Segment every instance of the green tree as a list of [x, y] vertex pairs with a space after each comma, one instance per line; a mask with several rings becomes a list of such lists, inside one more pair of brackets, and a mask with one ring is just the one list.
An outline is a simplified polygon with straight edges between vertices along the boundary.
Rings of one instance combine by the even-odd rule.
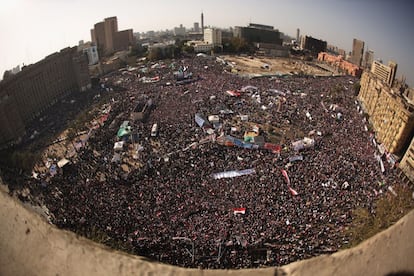
[[190, 54], [194, 53], [194, 48], [193, 46], [185, 45], [182, 47], [182, 52], [184, 52]]
[[147, 58], [152, 61], [157, 60], [159, 60], [163, 58], [163, 56], [162, 49], [158, 47], [154, 47], [149, 50]]
[[355, 82], [353, 86], [354, 92], [356, 93], [353, 95], [357, 96], [359, 93], [361, 86], [359, 82]]
[[349, 247], [354, 246], [367, 239], [379, 232], [386, 229], [397, 221], [411, 210], [414, 208], [414, 202], [412, 198], [412, 189], [404, 185], [394, 185], [394, 189], [397, 195], [395, 196], [388, 192], [376, 202], [376, 208], [370, 213], [367, 209], [359, 208], [353, 211], [353, 219], [351, 227], [348, 230], [346, 234], [350, 237]]
[[233, 53], [250, 53], [254, 52], [254, 48], [252, 44], [247, 42], [245, 39], [236, 37], [234, 37], [230, 39], [224, 39], [223, 42], [223, 50], [224, 52]]
[[138, 44], [134, 45], [131, 49], [130, 56], [143, 57], [145, 55], [146, 51], [146, 50], [141, 44]]

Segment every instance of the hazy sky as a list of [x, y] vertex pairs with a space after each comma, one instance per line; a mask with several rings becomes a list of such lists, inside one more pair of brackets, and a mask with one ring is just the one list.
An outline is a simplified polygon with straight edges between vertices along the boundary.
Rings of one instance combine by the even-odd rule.
[[397, 76], [405, 75], [410, 85], [414, 85], [414, 55], [412, 50], [414, 39], [414, 21], [413, 10], [414, 2], [407, 0], [254, 0], [190, 0], [153, 0], [149, 1], [105, 0], [0, 0], [0, 79], [5, 71], [17, 65], [34, 63], [48, 55], [65, 47], [77, 45], [79, 40], [90, 41], [90, 30], [96, 22], [102, 21], [106, 17], [117, 16], [119, 30], [131, 28], [136, 32], [171, 29], [182, 24], [187, 28], [191, 28], [194, 22], [200, 22], [200, 14], [203, 10], [205, 25], [227, 28], [237, 26], [244, 26], [251, 22], [270, 25], [295, 38], [297, 27], [302, 33], [325, 41], [351, 52], [353, 38], [364, 40], [367, 48], [374, 50], [376, 59], [380, 58], [386, 63], [391, 59], [398, 63]]

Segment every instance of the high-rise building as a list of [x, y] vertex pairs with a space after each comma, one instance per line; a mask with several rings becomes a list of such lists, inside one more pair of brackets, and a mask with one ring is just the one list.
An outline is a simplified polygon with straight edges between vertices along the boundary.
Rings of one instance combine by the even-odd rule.
[[364, 41], [353, 38], [353, 44], [351, 56], [351, 62], [359, 66], [362, 66], [363, 55], [364, 51]]
[[194, 28], [193, 26], [194, 32], [198, 33], [200, 30], [199, 23], [198, 22], [194, 22]]
[[346, 56], [346, 51], [343, 49], [338, 49], [338, 54], [341, 55], [345, 60]]
[[280, 32], [272, 26], [257, 24], [250, 23], [248, 27], [242, 27], [236, 26], [234, 30], [234, 36], [245, 39], [247, 42], [260, 43], [268, 43], [273, 44], [282, 45], [282, 40], [280, 37]]
[[300, 30], [301, 29], [297, 28], [296, 37], [296, 43], [299, 43], [300, 35]]
[[108, 52], [114, 52], [115, 46], [114, 48], [115, 33], [118, 32], [118, 27], [117, 18], [115, 17], [108, 17], [110, 18], [105, 18], [104, 22], [105, 38], [105, 45]]
[[214, 28], [206, 28], [204, 32], [204, 42], [208, 44], [212, 44], [213, 46], [217, 46], [222, 44], [222, 35], [221, 30]]
[[368, 50], [365, 52], [364, 59], [364, 68], [370, 69], [374, 60], [374, 54], [373, 50]]
[[99, 22], [94, 25], [94, 29], [91, 30], [91, 34], [92, 42], [97, 46], [99, 51], [101, 55], [109, 55], [116, 51], [127, 50], [130, 46], [134, 44], [133, 33], [132, 29], [118, 31], [118, 25], [116, 17], [108, 17], [110, 18], [105, 18], [103, 22]]
[[104, 22], [99, 22], [95, 24], [93, 29], [91, 29], [91, 35], [92, 41], [98, 48], [101, 52], [103, 55], [106, 50], [106, 46], [105, 31], [105, 26]]
[[313, 55], [316, 55], [320, 53], [321, 52], [326, 52], [327, 46], [327, 42], [322, 40], [317, 39], [310, 36], [302, 36], [301, 39], [300, 43], [300, 47], [303, 49], [309, 50]]
[[395, 78], [397, 68], [397, 64], [390, 60], [388, 66], [383, 64], [379, 61], [373, 61], [371, 71], [375, 77], [379, 79], [385, 83], [389, 86], [392, 86]]
[[186, 32], [186, 29], [185, 28], [181, 23], [179, 27], [175, 27], [174, 30], [174, 35], [177, 36], [185, 36]]

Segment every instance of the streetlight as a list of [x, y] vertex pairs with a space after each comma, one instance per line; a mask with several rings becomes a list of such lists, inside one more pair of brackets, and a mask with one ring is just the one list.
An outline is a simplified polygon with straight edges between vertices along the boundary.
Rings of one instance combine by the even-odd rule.
[[185, 248], [187, 251], [192, 257], [192, 263], [194, 263], [195, 256], [194, 253], [194, 241], [189, 238], [185, 237], [174, 237], [171, 239], [176, 240], [183, 240], [191, 243], [192, 245], [192, 252], [191, 252], [186, 248]]

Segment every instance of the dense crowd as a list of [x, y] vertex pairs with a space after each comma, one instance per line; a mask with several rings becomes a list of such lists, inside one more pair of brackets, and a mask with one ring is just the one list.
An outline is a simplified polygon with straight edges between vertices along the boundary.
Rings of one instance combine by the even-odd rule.
[[[375, 199], [383, 194], [396, 178], [396, 173], [384, 160], [386, 171], [382, 173], [375, 155], [372, 132], [366, 131], [367, 124], [359, 108], [353, 88], [354, 78], [346, 76], [334, 77], [284, 76], [249, 79], [225, 72], [222, 64], [208, 58], [176, 60], [174, 69], [169, 66], [154, 66], [144, 73], [138, 70], [118, 72], [103, 79], [104, 87], [113, 87], [110, 114], [104, 125], [96, 129], [70, 165], [63, 167], [63, 173], [55, 175], [46, 185], [40, 180], [31, 179], [31, 189], [38, 189], [53, 216], [53, 223], [62, 228], [78, 232], [82, 229], [99, 230], [112, 239], [127, 244], [135, 253], [163, 262], [186, 267], [217, 268], [240, 268], [281, 265], [340, 249], [349, 241], [344, 232], [352, 220], [352, 210], [360, 206], [372, 210]], [[194, 120], [195, 113], [206, 115], [219, 115], [221, 125], [216, 134], [230, 134], [232, 125], [245, 126], [237, 115], [246, 114], [249, 121], [261, 126], [260, 130], [265, 139], [282, 145], [281, 153], [276, 153], [266, 150], [224, 146], [214, 142], [196, 144], [208, 135]], [[134, 144], [129, 139], [119, 162], [112, 162], [118, 127], [124, 120], [128, 120], [141, 148], [136, 153], [140, 165], [121, 168], [129, 160]], [[154, 106], [147, 120], [131, 122], [130, 115], [137, 103], [149, 99], [154, 100]], [[253, 168], [256, 173], [231, 178], [213, 179], [212, 173]], [[193, 82], [176, 86], [173, 71], [183, 68], [193, 73]], [[314, 138], [315, 146], [296, 152], [291, 143], [305, 137]], [[232, 97], [224, 91], [240, 89], [248, 85], [256, 87], [256, 91], [242, 92], [240, 97]], [[149, 77], [160, 76], [160, 81], [145, 84], [140, 80], [144, 75]], [[281, 171], [286, 170], [290, 179], [290, 185], [299, 195], [292, 194]], [[151, 127], [156, 122], [159, 127], [158, 137], [150, 137]], [[289, 157], [301, 155], [304, 159], [289, 163]], [[245, 208], [245, 214], [234, 214], [234, 208]], [[220, 114], [224, 109], [234, 111], [230, 114]], [[242, 137], [243, 131], [231, 135]]]

